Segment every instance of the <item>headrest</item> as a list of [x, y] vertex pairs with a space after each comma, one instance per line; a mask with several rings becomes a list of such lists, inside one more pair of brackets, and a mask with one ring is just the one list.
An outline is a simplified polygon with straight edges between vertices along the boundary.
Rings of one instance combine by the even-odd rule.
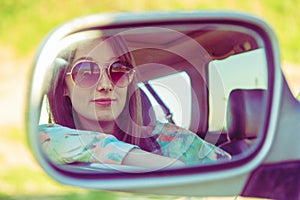
[[256, 138], [259, 132], [261, 127], [264, 123], [263, 121], [265, 112], [264, 114], [265, 109], [263, 109], [266, 104], [265, 102], [266, 94], [266, 90], [260, 89], [252, 89], [250, 90], [238, 89], [234, 90], [230, 93], [227, 108], [227, 125], [228, 135], [231, 140], [239, 139], [249, 139]]

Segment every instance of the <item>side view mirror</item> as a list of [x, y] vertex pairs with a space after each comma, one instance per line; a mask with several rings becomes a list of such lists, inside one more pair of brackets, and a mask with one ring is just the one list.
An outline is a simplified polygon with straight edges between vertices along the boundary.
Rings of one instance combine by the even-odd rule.
[[299, 182], [300, 178], [299, 135], [299, 102], [293, 98], [280, 69], [280, 55], [277, 40], [271, 28], [263, 21], [255, 17], [239, 13], [217, 12], [175, 12], [167, 13], [136, 13], [95, 15], [79, 18], [64, 24], [52, 31], [41, 44], [34, 63], [29, 91], [26, 116], [28, 141], [38, 162], [52, 178], [67, 185], [104, 190], [112, 190], [143, 193], [199, 196], [227, 196], [238, 195], [251, 197], [300, 199]]

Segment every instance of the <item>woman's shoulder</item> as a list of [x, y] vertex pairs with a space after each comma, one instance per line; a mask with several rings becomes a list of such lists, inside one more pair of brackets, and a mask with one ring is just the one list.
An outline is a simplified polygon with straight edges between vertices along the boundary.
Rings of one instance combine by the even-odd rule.
[[50, 123], [52, 124], [40, 124], [39, 127], [38, 126], [40, 132], [47, 132], [49, 133], [56, 132], [65, 131], [63, 132], [67, 131], [69, 131], [73, 130], [67, 127], [63, 126], [62, 126], [58, 124], [54, 124]]
[[53, 128], [62, 127], [61, 125], [50, 123], [52, 124], [39, 124], [39, 128], [40, 130], [45, 129], [49, 129]]
[[90, 134], [96, 134], [96, 132], [88, 131], [77, 129], [72, 128], [65, 126], [57, 124], [52, 123], [50, 124], [43, 124], [39, 125], [39, 132], [42, 133], [47, 133], [51, 135], [63, 135], [61, 134], [68, 135], [79, 135], [83, 133]]

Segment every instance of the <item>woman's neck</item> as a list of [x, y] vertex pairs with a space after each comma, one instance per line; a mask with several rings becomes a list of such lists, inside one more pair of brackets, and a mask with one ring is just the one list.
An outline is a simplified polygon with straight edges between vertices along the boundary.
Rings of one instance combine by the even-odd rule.
[[90, 131], [100, 132], [102, 133], [115, 135], [118, 131], [116, 130], [118, 129], [114, 121], [96, 121], [87, 119], [81, 116], [78, 116], [80, 124], [80, 128], [85, 130]]

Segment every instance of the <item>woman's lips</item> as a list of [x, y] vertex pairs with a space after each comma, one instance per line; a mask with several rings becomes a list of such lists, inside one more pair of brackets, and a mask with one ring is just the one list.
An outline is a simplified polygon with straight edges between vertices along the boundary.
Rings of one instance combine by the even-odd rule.
[[102, 98], [98, 99], [95, 99], [90, 102], [92, 102], [96, 104], [104, 107], [111, 106], [112, 104], [112, 103], [116, 102], [116, 99], [108, 98]]

